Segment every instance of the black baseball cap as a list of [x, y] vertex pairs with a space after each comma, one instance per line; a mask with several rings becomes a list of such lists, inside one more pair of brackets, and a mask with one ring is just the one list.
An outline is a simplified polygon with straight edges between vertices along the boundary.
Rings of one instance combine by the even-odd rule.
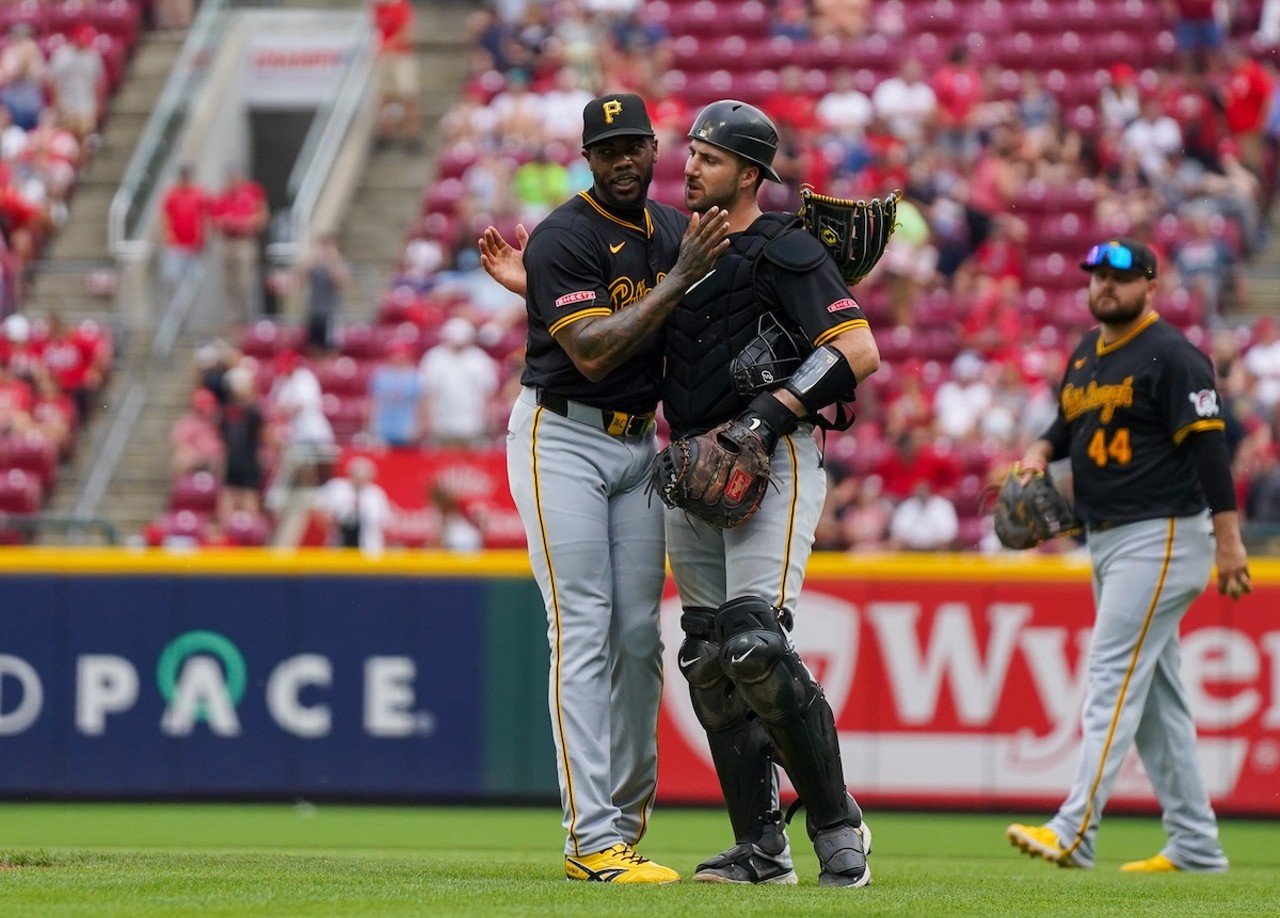
[[1119, 271], [1139, 273], [1148, 279], [1155, 279], [1157, 271], [1157, 260], [1153, 251], [1140, 241], [1129, 237], [1120, 237], [1107, 240], [1092, 246], [1079, 266], [1084, 270], [1091, 273], [1098, 267], [1107, 266]]
[[637, 94], [615, 93], [600, 96], [586, 105], [583, 112], [584, 127], [582, 144], [584, 149], [597, 142], [617, 136], [655, 136], [644, 102]]

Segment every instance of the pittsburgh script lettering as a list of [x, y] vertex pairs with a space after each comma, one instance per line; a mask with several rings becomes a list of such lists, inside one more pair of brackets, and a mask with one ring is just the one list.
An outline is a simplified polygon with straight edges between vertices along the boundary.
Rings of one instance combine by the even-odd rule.
[[1061, 395], [1061, 403], [1066, 420], [1071, 421], [1089, 411], [1100, 410], [1100, 419], [1103, 424], [1109, 423], [1113, 417], [1116, 409], [1122, 407], [1133, 407], [1133, 376], [1128, 376], [1121, 384], [1101, 385], [1091, 381], [1086, 387], [1081, 388], [1068, 383], [1063, 389]]

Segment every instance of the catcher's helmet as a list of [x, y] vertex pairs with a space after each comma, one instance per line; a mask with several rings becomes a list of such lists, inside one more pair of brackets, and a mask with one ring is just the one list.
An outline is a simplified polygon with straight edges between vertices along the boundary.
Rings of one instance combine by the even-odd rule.
[[689, 138], [703, 141], [731, 152], [761, 167], [765, 176], [775, 182], [782, 182], [772, 164], [778, 145], [778, 132], [770, 118], [761, 110], [747, 103], [735, 100], [722, 100], [709, 104], [698, 114], [688, 135]]

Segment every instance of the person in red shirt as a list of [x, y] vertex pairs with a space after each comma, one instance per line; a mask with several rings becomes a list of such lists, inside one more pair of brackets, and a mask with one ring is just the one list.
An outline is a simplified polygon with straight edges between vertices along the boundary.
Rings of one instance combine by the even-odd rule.
[[1260, 63], [1252, 58], [1243, 44], [1232, 44], [1227, 47], [1225, 58], [1229, 74], [1221, 92], [1226, 128], [1238, 144], [1238, 159], [1256, 175], [1262, 178], [1265, 159], [1265, 127], [1274, 86], [1270, 75]]
[[193, 271], [203, 255], [207, 222], [209, 217], [211, 202], [208, 193], [193, 181], [191, 166], [179, 165], [177, 181], [166, 193], [161, 204], [164, 234], [163, 252], [161, 258], [160, 275], [170, 297], [178, 287]]
[[59, 390], [71, 398], [79, 418], [86, 418], [92, 406], [90, 396], [101, 387], [103, 371], [95, 345], [87, 338], [66, 327], [57, 312], [50, 312], [47, 319], [47, 330], [40, 347], [40, 358]]
[[986, 95], [980, 71], [972, 63], [967, 45], [961, 40], [950, 50], [946, 63], [936, 70], [929, 82], [937, 101], [936, 122], [940, 132], [939, 139], [948, 151], [958, 156], [975, 153], [976, 141], [973, 130], [974, 117]]
[[418, 67], [413, 45], [414, 27], [414, 11], [410, 0], [374, 0], [372, 12], [374, 24], [379, 34], [378, 62], [380, 93], [377, 139], [381, 145], [400, 140], [412, 151], [421, 150], [423, 141], [419, 101], [420, 89]]
[[230, 318], [237, 323], [244, 323], [256, 314], [260, 284], [259, 273], [260, 247], [259, 234], [267, 227], [269, 212], [265, 192], [259, 184], [246, 177], [237, 167], [228, 169], [226, 186], [213, 203], [211, 213], [213, 223], [223, 237], [223, 278], [226, 303]]

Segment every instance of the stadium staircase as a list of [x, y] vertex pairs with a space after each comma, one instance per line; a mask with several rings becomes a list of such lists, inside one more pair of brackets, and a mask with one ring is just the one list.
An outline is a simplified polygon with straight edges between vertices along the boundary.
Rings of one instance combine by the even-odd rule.
[[1280, 303], [1280, 218], [1273, 207], [1273, 212], [1268, 222], [1268, 236], [1266, 244], [1243, 269], [1243, 300], [1236, 314], [1227, 318], [1235, 325], [1238, 321], [1251, 321], [1261, 315], [1276, 315], [1276, 304]]
[[[459, 97], [467, 74], [471, 45], [466, 35], [465, 20], [475, 9], [473, 4], [455, 1], [417, 4], [415, 26], [421, 73], [421, 107], [425, 133], [425, 147], [416, 153], [397, 146], [372, 150], [363, 178], [340, 232], [339, 246], [346, 256], [364, 274], [358, 292], [376, 297], [388, 287], [405, 244], [407, 231], [420, 215], [423, 189], [430, 185], [440, 147], [438, 121]], [[348, 318], [366, 322], [373, 318], [374, 303], [352, 295], [343, 302]]]
[[[474, 7], [457, 1], [417, 5], [416, 35], [422, 78], [422, 110], [425, 138], [423, 150], [410, 151], [398, 146], [372, 150], [350, 210], [340, 228], [340, 246], [357, 270], [360, 283], [344, 305], [349, 319], [367, 321], [375, 308], [372, 298], [388, 285], [404, 247], [406, 232], [420, 214], [422, 190], [430, 176], [439, 146], [437, 123], [458, 95], [467, 72], [468, 45], [464, 21]], [[89, 293], [85, 272], [111, 265], [106, 242], [106, 212], [130, 156], [181, 48], [181, 38], [146, 32], [124, 85], [113, 101], [101, 149], [79, 185], [71, 206], [71, 220], [51, 250], [30, 300], [29, 311], [38, 314], [57, 304], [67, 318], [108, 317], [112, 298]], [[92, 512], [112, 524], [123, 540], [135, 536], [166, 507], [171, 487], [169, 432], [189, 402], [193, 349], [205, 331], [188, 329], [179, 334], [170, 355], [161, 361], [151, 355], [152, 328], [121, 341], [120, 360], [104, 401], [121, 398], [124, 379], [143, 379], [148, 397], [110, 480], [109, 491]], [[87, 431], [72, 467], [64, 468], [48, 512], [53, 517], [84, 513], [86, 484], [103, 451], [108, 426], [102, 410]], [[351, 0], [289, 0], [283, 6], [349, 8]], [[64, 540], [58, 530], [48, 530], [40, 541], [54, 543]]]
[[[120, 90], [111, 98], [98, 149], [80, 175], [69, 205], [69, 220], [46, 250], [29, 287], [24, 308], [29, 314], [42, 315], [55, 308], [68, 320], [92, 318], [109, 323], [113, 322], [111, 286], [97, 286], [91, 282], [113, 263], [107, 246], [107, 211], [138, 140], [163, 89], [185, 38], [180, 34], [143, 31]], [[154, 507], [160, 493], [148, 487], [149, 477], [131, 478], [134, 466], [149, 464], [148, 456], [168, 461], [167, 427], [162, 441], [140, 438], [114, 482], [108, 519], [124, 534], [148, 516], [143, 507]], [[46, 513], [63, 518], [74, 513], [85, 477], [99, 454], [107, 426], [99, 421], [108, 413], [100, 403], [69, 466], [61, 469], [58, 485]], [[107, 403], [118, 396], [129, 369], [146, 363], [151, 336], [143, 334], [125, 335], [117, 328], [117, 365], [102, 400]], [[40, 537], [42, 542], [58, 542], [63, 537], [53, 528]]]

